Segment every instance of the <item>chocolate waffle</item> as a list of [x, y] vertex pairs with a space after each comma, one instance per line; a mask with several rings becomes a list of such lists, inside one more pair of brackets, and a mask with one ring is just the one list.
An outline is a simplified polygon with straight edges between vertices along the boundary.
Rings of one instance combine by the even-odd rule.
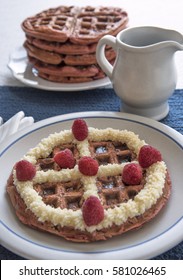
[[[65, 65], [79, 66], [84, 65], [88, 65], [97, 64], [96, 56], [95, 53], [86, 54], [82, 55], [69, 55], [57, 54], [57, 53], [44, 50], [38, 48], [26, 41], [24, 44], [24, 46], [27, 51], [29, 57], [33, 57], [39, 60], [40, 61], [50, 64], [59, 65], [57, 64], [65, 63]], [[114, 50], [108, 48], [105, 53], [107, 59], [110, 61], [114, 60], [116, 56]]]
[[[16, 164], [8, 181], [7, 190], [18, 217], [23, 223], [31, 227], [63, 237], [68, 240], [76, 242], [88, 242], [106, 239], [140, 227], [145, 223], [154, 218], [166, 203], [170, 195], [171, 183], [165, 163], [162, 160], [157, 162], [147, 168], [143, 168], [143, 175], [138, 184], [124, 184], [122, 171], [127, 164], [138, 163], [138, 155], [141, 148], [147, 144], [132, 132], [112, 129], [100, 129], [88, 128], [88, 137], [81, 141], [77, 140], [72, 130], [67, 130], [52, 134], [47, 138], [43, 139], [36, 147], [32, 149], [24, 156], [24, 160], [29, 161], [32, 165], [36, 167], [36, 173], [32, 180], [24, 181], [17, 180]], [[94, 225], [88, 226], [83, 219], [84, 204], [92, 195], [99, 200], [104, 211], [104, 217], [101, 221]], [[96, 175], [92, 176], [83, 175], [82, 171], [78, 168], [79, 162], [84, 156], [88, 156], [98, 162], [98, 170]], [[67, 149], [71, 151], [75, 160], [75, 165], [71, 168], [63, 169], [55, 160], [55, 155]]]
[[80, 66], [76, 67], [64, 65], [55, 66], [42, 63], [40, 61], [36, 61], [34, 65], [34, 68], [39, 72], [43, 72], [43, 73], [61, 77], [84, 77], [91, 77], [96, 75], [99, 71], [99, 69], [94, 65], [84, 67]]
[[36, 59], [29, 57], [29, 58], [33, 65], [33, 69], [34, 73], [35, 74], [50, 81], [56, 82], [69, 83], [73, 83], [86, 82], [95, 80], [99, 79], [104, 76], [103, 72], [101, 70], [98, 65], [80, 65], [82, 66], [77, 65], [75, 66], [67, 65], [64, 63], [57, 65], [47, 64], [40, 61]]
[[38, 76], [42, 78], [51, 82], [62, 83], [70, 83], [74, 84], [76, 83], [91, 82], [95, 80], [97, 80], [105, 77], [105, 75], [104, 74], [99, 72], [99, 73], [94, 76], [90, 77], [68, 77], [61, 77], [63, 76], [49, 74], [39, 71], [38, 74]]
[[27, 40], [26, 41], [30, 44], [40, 49], [48, 51], [53, 52], [60, 54], [69, 55], [81, 55], [86, 54], [95, 53], [97, 45], [97, 43], [95, 43], [87, 45], [74, 44], [70, 42], [69, 41], [65, 43], [55, 42], [51, 42], [44, 40], [39, 39], [28, 36], [26, 36]]
[[[116, 35], [118, 32], [127, 27], [128, 19], [128, 15], [123, 9], [114, 7], [92, 7], [60, 6], [60, 7], [49, 9], [24, 20], [22, 24], [22, 28], [26, 35], [26, 40], [24, 44], [29, 60], [34, 65], [33, 73], [42, 78], [50, 81], [64, 83], [78, 83], [91, 81], [102, 78], [106, 76], [98, 64], [96, 58], [96, 50], [97, 44], [100, 38], [107, 34]], [[106, 56], [109, 62], [113, 62], [116, 56], [115, 51], [110, 47], [106, 45]], [[67, 69], [71, 71], [69, 75]], [[69, 66], [74, 66], [71, 68], [67, 67]], [[59, 66], [54, 68], [54, 65]]]
[[127, 13], [123, 9], [110, 7], [83, 7], [69, 6], [71, 7], [64, 6], [60, 6], [60, 7], [49, 9], [38, 14], [32, 17], [25, 19], [22, 24], [22, 28], [27, 35], [32, 37], [49, 41], [64, 42], [69, 41], [73, 43], [86, 45], [98, 42], [99, 39], [106, 34], [110, 34], [115, 35], [126, 26], [128, 19]]

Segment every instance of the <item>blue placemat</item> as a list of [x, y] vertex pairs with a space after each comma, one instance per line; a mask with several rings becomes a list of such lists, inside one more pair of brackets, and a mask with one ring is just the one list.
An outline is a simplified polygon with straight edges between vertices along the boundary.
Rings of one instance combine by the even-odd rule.
[[[2, 116], [5, 122], [13, 115], [22, 109], [25, 112], [26, 116], [30, 115], [34, 117], [35, 121], [38, 121], [50, 117], [63, 114], [75, 112], [90, 111], [120, 111], [120, 100], [115, 94], [113, 89], [98, 89], [85, 91], [67, 92], [60, 92], [46, 91], [38, 89], [21, 87], [0, 87], [0, 116]], [[163, 120], [161, 122], [170, 126], [183, 134], [183, 90], [176, 90], [172, 96], [169, 100], [170, 110], [169, 115]]]
[[[120, 101], [112, 89], [98, 89], [85, 91], [67, 92], [58, 92], [46, 91], [38, 89], [23, 87], [12, 87], [2, 86], [0, 89], [0, 115], [5, 122], [7, 120], [19, 111], [23, 110], [26, 116], [33, 116], [35, 121], [35, 122], [40, 120], [58, 115], [75, 112], [96, 111], [120, 111]], [[183, 134], [183, 90], [180, 89], [175, 91], [171, 98], [169, 100], [170, 111], [167, 117], [162, 120], [161, 122], [173, 128]], [[163, 254], [154, 258], [158, 260], [163, 259], [183, 259], [183, 242], [182, 242], [174, 248]], [[10, 259], [14, 260], [19, 259], [24, 259], [1, 246], [0, 247], [0, 259]]]

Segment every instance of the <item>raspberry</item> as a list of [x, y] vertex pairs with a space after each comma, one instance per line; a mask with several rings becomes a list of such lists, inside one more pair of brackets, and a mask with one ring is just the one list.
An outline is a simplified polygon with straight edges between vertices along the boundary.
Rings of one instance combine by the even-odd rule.
[[83, 219], [87, 226], [90, 226], [99, 224], [104, 218], [104, 210], [103, 206], [102, 206], [100, 201], [97, 197], [93, 196], [89, 196], [91, 197], [87, 198], [82, 207]]
[[138, 159], [139, 163], [143, 168], [147, 168], [152, 165], [152, 164], [162, 160], [162, 157], [160, 152], [155, 148], [149, 145], [146, 145], [142, 146], [139, 152]]
[[127, 184], [128, 185], [138, 185], [141, 181], [143, 176], [142, 173], [142, 169], [139, 164], [133, 163], [128, 163], [130, 164], [125, 165], [122, 172], [122, 178], [123, 182]]
[[83, 119], [76, 119], [73, 124], [72, 127], [72, 133], [73, 133], [75, 138], [79, 141], [82, 141], [87, 138], [88, 134], [88, 127], [86, 123]]
[[94, 159], [90, 157], [86, 156], [85, 156], [81, 158], [80, 159], [78, 162], [79, 171], [84, 175], [90, 176], [94, 176], [96, 175], [98, 171], [98, 166], [99, 168], [97, 160]]
[[19, 181], [23, 181], [32, 180], [36, 173], [36, 169], [34, 165], [33, 164], [26, 160], [22, 160], [18, 162], [17, 162], [15, 166], [16, 174], [17, 178]]
[[75, 159], [72, 152], [67, 147], [66, 149], [59, 152], [55, 154], [54, 159], [56, 163], [61, 167], [59, 168], [68, 168], [70, 169], [74, 167], [75, 163]]

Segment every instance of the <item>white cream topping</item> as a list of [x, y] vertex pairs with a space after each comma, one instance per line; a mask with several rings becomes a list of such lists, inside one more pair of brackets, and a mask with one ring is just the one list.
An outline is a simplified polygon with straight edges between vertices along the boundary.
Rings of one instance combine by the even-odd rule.
[[[85, 199], [92, 195], [97, 196], [100, 200], [96, 183], [96, 178], [104, 176], [113, 176], [121, 174], [122, 170], [126, 163], [116, 164], [100, 165], [97, 175], [91, 177], [82, 175], [78, 169], [77, 165], [72, 169], [63, 169], [60, 171], [50, 170], [46, 171], [37, 171], [35, 176], [32, 181], [21, 182], [17, 180], [15, 171], [13, 172], [14, 180], [17, 190], [27, 206], [38, 218], [38, 220], [42, 222], [49, 221], [55, 225], [70, 226], [74, 227], [75, 229], [86, 230], [90, 232], [111, 226], [112, 224], [121, 225], [128, 219], [142, 214], [156, 203], [157, 199], [161, 197], [165, 183], [166, 169], [166, 164], [162, 161], [154, 164], [147, 169], [146, 170], [146, 183], [144, 187], [134, 198], [122, 203], [117, 206], [105, 210], [104, 220], [95, 226], [87, 227], [83, 220], [81, 209], [75, 211], [68, 209], [54, 208], [44, 203], [41, 196], [34, 190], [33, 185], [37, 183], [54, 182], [77, 180], [81, 180], [84, 190], [83, 198]], [[133, 152], [137, 154], [142, 146], [146, 143], [132, 132], [125, 130], [120, 131], [111, 128], [101, 129], [89, 128], [89, 133], [88, 138], [83, 141], [78, 141], [74, 139], [71, 130], [66, 130], [59, 133], [51, 134], [48, 138], [44, 138], [37, 146], [29, 151], [23, 158], [35, 164], [38, 158], [44, 158], [48, 156], [54, 147], [66, 143], [70, 143], [73, 141], [77, 146], [80, 156], [90, 156], [90, 153], [88, 140], [95, 141], [116, 141], [127, 144], [127, 145]]]

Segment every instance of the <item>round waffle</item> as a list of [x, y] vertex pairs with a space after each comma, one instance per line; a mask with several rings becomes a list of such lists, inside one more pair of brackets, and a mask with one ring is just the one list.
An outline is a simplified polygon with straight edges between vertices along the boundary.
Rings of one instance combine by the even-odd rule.
[[[28, 180], [20, 180], [17, 176], [16, 164], [7, 183], [7, 190], [17, 215], [21, 222], [31, 227], [63, 237], [68, 240], [76, 242], [88, 242], [106, 239], [140, 227], [145, 223], [155, 217], [166, 203], [170, 195], [171, 183], [165, 162], [163, 160], [155, 162], [148, 167], [143, 169], [143, 175], [139, 182], [134, 184], [124, 183], [122, 172], [127, 164], [138, 163], [138, 157], [140, 149], [147, 144], [132, 132], [125, 130], [121, 131], [109, 128], [105, 129], [97, 129], [89, 127], [87, 135], [84, 140], [77, 140], [75, 135], [72, 129], [52, 134], [43, 140], [26, 154], [23, 159], [29, 162], [37, 169], [34, 177]], [[94, 197], [98, 199], [104, 212], [104, 216], [102, 220], [92, 225], [88, 225], [84, 219], [84, 205], [89, 197]], [[88, 157], [98, 162], [98, 172], [94, 175], [86, 175], [78, 168], [80, 160], [84, 157]], [[58, 152], [70, 150], [75, 161], [74, 167], [65, 168], [61, 168], [55, 158]]]
[[[87, 65], [74, 65], [76, 66], [67, 65], [64, 63], [58, 65], [48, 64], [36, 59], [32, 57], [29, 57], [29, 60], [32, 62], [34, 74], [39, 76], [47, 80], [55, 82], [68, 83], [74, 83], [87, 82], [99, 79], [105, 76], [104, 75], [104, 74], [100, 68], [97, 64]], [[110, 62], [113, 63], [113, 61]]]
[[77, 83], [89, 82], [100, 79], [105, 77], [103, 73], [102, 72], [98, 72], [95, 76], [80, 76], [76, 77], [64, 76], [50, 74], [39, 71], [38, 74], [38, 76], [42, 78], [52, 82], [63, 83], [68, 83], [72, 84]]
[[86, 45], [98, 42], [99, 39], [106, 34], [110, 34], [115, 35], [126, 26], [128, 19], [127, 12], [120, 8], [108, 7], [91, 7], [61, 6], [56, 8], [52, 8], [37, 14], [24, 20], [22, 24], [22, 28], [26, 34], [32, 37], [48, 41], [65, 42], [68, 40], [73, 43], [80, 44], [86, 44]]
[[[88, 65], [97, 64], [96, 56], [95, 53], [91, 53], [83, 55], [66, 55], [48, 51], [38, 48], [26, 41], [24, 44], [24, 46], [27, 51], [29, 57], [33, 57], [40, 61], [51, 64], [57, 65], [63, 63], [66, 65], [79, 66], [84, 65]], [[116, 56], [115, 51], [110, 48], [108, 48], [105, 53], [106, 56], [109, 61], [114, 60]]]
[[39, 71], [38, 72], [56, 76], [61, 77], [92, 77], [96, 76], [99, 72], [99, 68], [98, 67], [94, 65], [84, 66], [77, 66], [61, 65], [49, 65], [37, 60], [32, 60], [35, 69]]
[[95, 53], [97, 45], [97, 43], [89, 44], [88, 45], [74, 44], [70, 42], [69, 41], [65, 43], [55, 42], [51, 42], [44, 40], [43, 40], [28, 36], [26, 36], [28, 43], [40, 49], [48, 51], [53, 52], [60, 54], [69, 55], [81, 55], [86, 54]]

